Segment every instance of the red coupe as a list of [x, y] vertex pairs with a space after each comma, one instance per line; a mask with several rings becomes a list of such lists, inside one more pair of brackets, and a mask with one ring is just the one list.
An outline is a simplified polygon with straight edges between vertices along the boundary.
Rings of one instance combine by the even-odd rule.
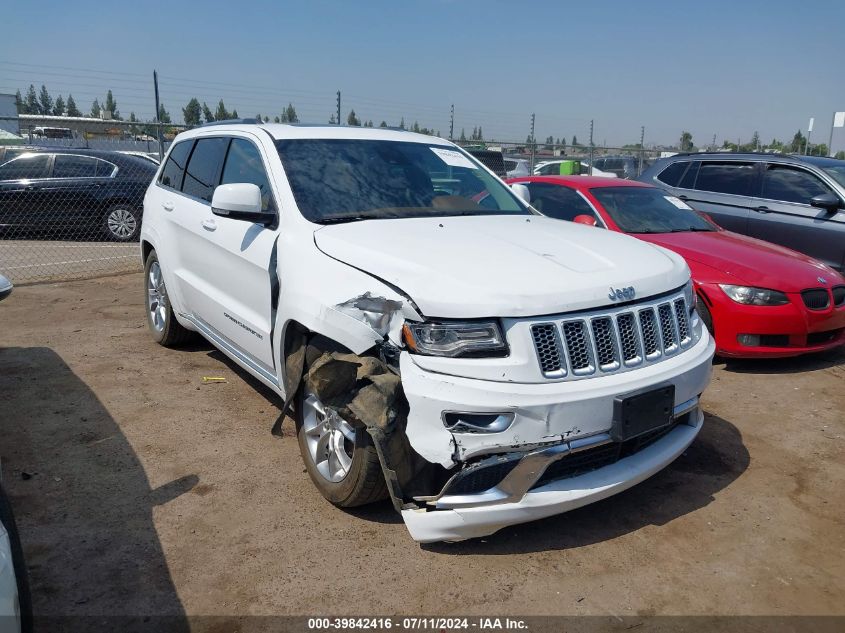
[[792, 250], [722, 229], [706, 216], [693, 210], [679, 199], [658, 188], [634, 181], [582, 176], [564, 177], [516, 177], [506, 182], [527, 187], [532, 206], [543, 215], [593, 225], [628, 234], [678, 253], [688, 262], [699, 299], [698, 308], [701, 317], [715, 338], [718, 354], [728, 357], [783, 357], [827, 350], [845, 344], [845, 278], [822, 263]]

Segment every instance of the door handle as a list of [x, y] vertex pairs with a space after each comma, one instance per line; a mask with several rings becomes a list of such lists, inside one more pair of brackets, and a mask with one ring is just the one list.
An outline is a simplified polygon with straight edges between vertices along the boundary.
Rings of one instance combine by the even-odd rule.
[[215, 231], [217, 227], [217, 226], [216, 222], [212, 219], [206, 219], [202, 221], [202, 227], [207, 230], [211, 231]]
[[162, 207], [167, 211], [171, 211], [175, 208], [173, 203], [168, 201], [169, 202], [164, 202], [162, 203]]
[[770, 209], [766, 206], [759, 206], [755, 208], [755, 211], [759, 213], [769, 213]]
[[689, 199], [688, 196], [684, 195], [679, 195], [678, 198], [683, 201], [687, 201]]

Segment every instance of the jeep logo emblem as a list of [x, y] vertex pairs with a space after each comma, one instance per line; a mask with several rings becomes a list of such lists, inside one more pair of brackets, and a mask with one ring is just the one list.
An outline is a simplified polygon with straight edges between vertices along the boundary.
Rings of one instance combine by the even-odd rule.
[[610, 291], [608, 296], [611, 301], [626, 301], [634, 299], [635, 295], [635, 290], [633, 286], [629, 286], [621, 289], [610, 287]]

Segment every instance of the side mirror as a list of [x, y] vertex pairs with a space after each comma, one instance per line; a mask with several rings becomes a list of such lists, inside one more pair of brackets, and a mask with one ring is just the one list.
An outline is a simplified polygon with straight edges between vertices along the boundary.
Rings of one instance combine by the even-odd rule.
[[262, 199], [259, 187], [252, 183], [233, 183], [217, 186], [214, 192], [212, 200], [212, 213], [219, 216], [256, 223], [269, 224], [275, 220], [275, 213], [271, 211], [262, 211]]
[[573, 222], [585, 225], [592, 226], [596, 226], [597, 224], [595, 217], [585, 214], [581, 214], [573, 217]]
[[810, 202], [810, 206], [824, 209], [830, 212], [834, 212], [842, 206], [840, 199], [834, 193], [824, 193], [811, 198]]
[[511, 188], [515, 195], [525, 202], [530, 204], [531, 200], [530, 192], [526, 186], [519, 183], [515, 183], [510, 185]]

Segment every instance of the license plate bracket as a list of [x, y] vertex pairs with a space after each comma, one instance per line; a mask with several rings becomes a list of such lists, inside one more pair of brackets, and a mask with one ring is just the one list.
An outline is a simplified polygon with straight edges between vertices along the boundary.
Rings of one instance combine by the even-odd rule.
[[614, 401], [614, 413], [611, 431], [611, 436], [614, 441], [622, 442], [636, 437], [650, 431], [664, 427], [672, 423], [675, 394], [675, 386], [671, 384], [655, 388], [650, 388], [616, 397]]

